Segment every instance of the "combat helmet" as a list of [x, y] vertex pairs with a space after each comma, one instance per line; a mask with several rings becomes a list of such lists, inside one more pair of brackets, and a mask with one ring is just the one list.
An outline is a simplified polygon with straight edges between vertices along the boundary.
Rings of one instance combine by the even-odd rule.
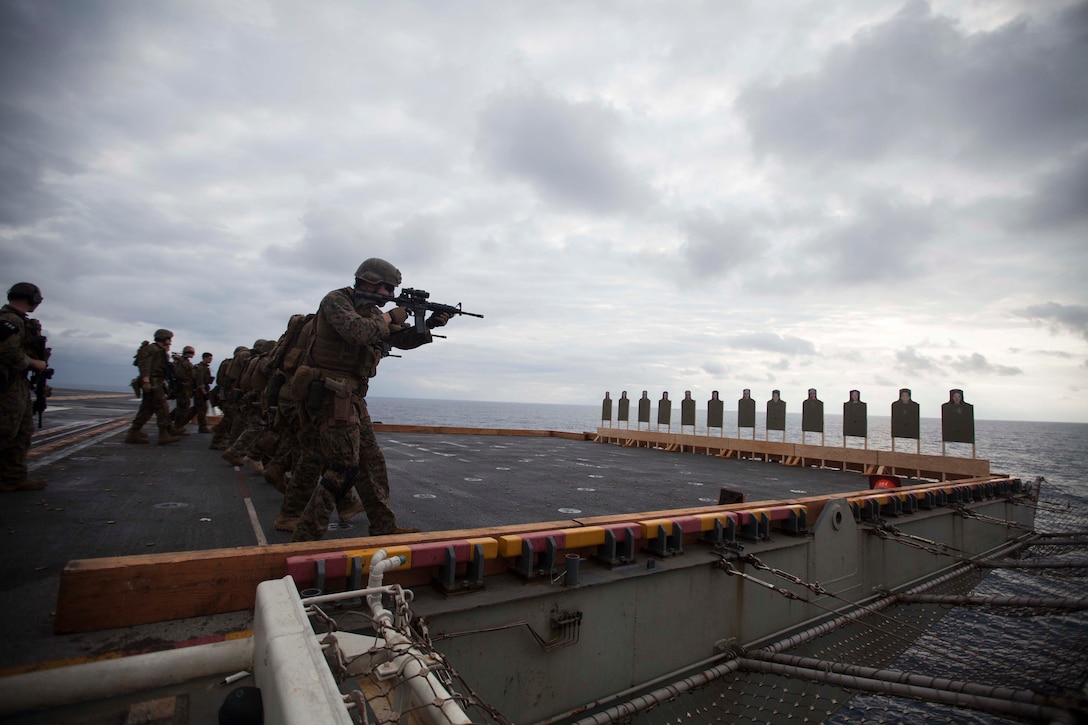
[[154, 342], [163, 342], [173, 339], [174, 333], [168, 329], [160, 328], [155, 331], [154, 336]]
[[12, 286], [7, 293], [7, 298], [9, 301], [17, 298], [24, 298], [30, 301], [34, 305], [40, 304], [43, 298], [39, 287], [29, 282], [19, 282]]
[[264, 339], [257, 339], [250, 350], [255, 354], [264, 354], [271, 350], [275, 346], [275, 341]]
[[388, 284], [394, 287], [400, 286], [402, 279], [400, 271], [392, 264], [380, 258], [369, 258], [359, 266], [355, 274], [356, 280], [374, 284]]

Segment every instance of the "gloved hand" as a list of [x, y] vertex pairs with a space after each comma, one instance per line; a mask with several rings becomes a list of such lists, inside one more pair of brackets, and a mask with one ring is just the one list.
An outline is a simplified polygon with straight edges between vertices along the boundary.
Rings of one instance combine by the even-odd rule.
[[426, 326], [430, 329], [446, 325], [450, 318], [450, 314], [443, 312], [436, 312], [430, 316], [426, 322]]
[[394, 307], [389, 313], [391, 320], [390, 324], [401, 325], [406, 321], [410, 313], [408, 309], [403, 307]]

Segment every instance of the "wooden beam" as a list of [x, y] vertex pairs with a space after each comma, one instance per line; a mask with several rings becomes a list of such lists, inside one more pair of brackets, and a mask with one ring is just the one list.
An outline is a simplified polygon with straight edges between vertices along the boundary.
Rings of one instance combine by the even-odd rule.
[[599, 428], [596, 433], [589, 432], [577, 433], [561, 431], [522, 429], [507, 429], [412, 425], [373, 423], [375, 432], [416, 433], [471, 435], [508, 436], [521, 437], [551, 437], [575, 440], [593, 441], [595, 436], [602, 436], [609, 437], [607, 432], [613, 429]]
[[767, 461], [777, 461], [787, 466], [809, 465], [809, 461], [818, 461], [824, 467], [846, 470], [862, 470], [913, 476], [938, 480], [957, 480], [990, 474], [989, 461], [984, 459], [937, 455], [790, 443], [782, 441], [765, 441], [645, 431], [622, 431], [607, 429], [597, 429], [602, 441], [628, 447], [658, 447], [670, 452], [712, 447], [718, 450], [734, 450], [738, 458], [761, 459]]
[[[97, 630], [253, 609], [257, 584], [265, 580], [282, 578], [286, 573], [286, 559], [291, 556], [384, 546], [504, 535], [578, 526], [574, 520], [478, 529], [345, 539], [150, 555], [141, 555], [71, 561], [61, 573], [54, 629], [59, 634]], [[420, 572], [393, 572], [386, 576], [388, 583], [415, 584]]]

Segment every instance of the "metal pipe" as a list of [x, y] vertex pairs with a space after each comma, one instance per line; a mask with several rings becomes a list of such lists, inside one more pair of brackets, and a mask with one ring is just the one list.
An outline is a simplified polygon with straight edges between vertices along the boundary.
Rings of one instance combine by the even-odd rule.
[[1005, 562], [987, 561], [985, 562], [976, 562], [976, 566], [987, 568], [1031, 569], [1075, 569], [1088, 568], [1088, 561], [1021, 561]]
[[746, 659], [753, 659], [806, 669], [830, 672], [838, 674], [960, 693], [968, 695], [992, 698], [1036, 705], [1047, 705], [1050, 698], [1030, 690], [1021, 690], [997, 686], [988, 686], [945, 678], [939, 678], [913, 674], [899, 670], [879, 669], [805, 657], [772, 653], [756, 650], [746, 654]]
[[729, 653], [722, 653], [688, 665], [621, 691], [613, 693], [592, 702], [581, 705], [566, 712], [539, 721], [536, 725], [549, 725], [556, 722], [565, 721], [577, 715], [626, 697], [663, 682], [675, 681], [682, 672], [688, 672], [700, 668], [704, 668], [727, 657], [732, 658], [736, 655]]
[[369, 588], [345, 591], [309, 597], [300, 597], [303, 607], [348, 599], [357, 599], [362, 596], [368, 596], [375, 593], [380, 595], [389, 594], [395, 594], [397, 589], [396, 585], [389, 585], [373, 588]]
[[1088, 538], [1073, 538], [1069, 539], [1053, 538], [1043, 538], [1040, 534], [1040, 539], [1031, 543], [1031, 546], [1083, 546], [1088, 545]]
[[111, 659], [21, 674], [3, 678], [3, 694], [0, 698], [0, 715], [5, 717], [19, 713], [92, 701], [107, 697], [115, 697], [175, 684], [200, 677], [252, 670], [254, 641], [251, 637]]
[[628, 717], [670, 700], [683, 693], [705, 685], [737, 670], [740, 664], [740, 660], [731, 661], [684, 679], [673, 684], [638, 697], [577, 721], [574, 725], [605, 725], [623, 717]]
[[[372, 557], [370, 563], [370, 571], [368, 585], [371, 589], [381, 586], [386, 567], [378, 568], [385, 559], [388, 553], [383, 549], [380, 549]], [[385, 610], [382, 606], [382, 595], [371, 593], [366, 596], [367, 603], [375, 618], [376, 623], [378, 620], [379, 610]]]
[[579, 554], [573, 553], [568, 553], [565, 557], [565, 564], [564, 585], [570, 587], [578, 586], [579, 581], [579, 567], [581, 559]]
[[[369, 588], [376, 589], [381, 587], [385, 572], [399, 567], [407, 562], [407, 558], [401, 554], [387, 559], [387, 552], [383, 548], [375, 553], [370, 562]], [[366, 596], [367, 603], [371, 610], [376, 624], [382, 622], [390, 625], [393, 621], [393, 614], [383, 606], [381, 593], [371, 593]]]
[[1062, 715], [1064, 711], [1058, 708], [1003, 700], [936, 689], [839, 674], [825, 671], [796, 667], [744, 657], [740, 662], [742, 669], [796, 678], [833, 685], [847, 689], [914, 698], [957, 707], [964, 707], [996, 714], [1035, 720], [1053, 719]]
[[898, 601], [902, 603], [919, 603], [948, 604], [962, 606], [990, 606], [1033, 607], [1076, 610], [1088, 608], [1088, 599], [1082, 598], [1056, 597], [982, 596], [964, 595], [940, 595], [923, 593], [897, 595]]

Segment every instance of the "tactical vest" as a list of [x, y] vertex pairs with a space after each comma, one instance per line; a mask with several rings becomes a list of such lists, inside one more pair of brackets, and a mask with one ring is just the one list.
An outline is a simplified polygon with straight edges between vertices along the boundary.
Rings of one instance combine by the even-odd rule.
[[[358, 382], [364, 390], [368, 379], [376, 374], [376, 369], [381, 357], [380, 349], [373, 345], [353, 345], [344, 340], [322, 315], [318, 314], [315, 318], [314, 336], [310, 349], [310, 359], [313, 365], [318, 368], [325, 374], [330, 374], [336, 377], [344, 376], [352, 382]], [[369, 306], [359, 313], [363, 316], [378, 316], [382, 312], [375, 306]], [[344, 288], [338, 291], [351, 299], [352, 288]]]

